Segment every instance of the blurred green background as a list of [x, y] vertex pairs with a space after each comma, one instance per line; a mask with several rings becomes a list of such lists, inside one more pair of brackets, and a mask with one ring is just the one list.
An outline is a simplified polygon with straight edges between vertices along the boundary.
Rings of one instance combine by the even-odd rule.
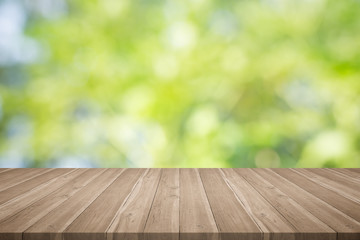
[[292, 1], [280, 0], [76, 0], [0, 0], [0, 167], [360, 167], [360, 0], [315, 0]]

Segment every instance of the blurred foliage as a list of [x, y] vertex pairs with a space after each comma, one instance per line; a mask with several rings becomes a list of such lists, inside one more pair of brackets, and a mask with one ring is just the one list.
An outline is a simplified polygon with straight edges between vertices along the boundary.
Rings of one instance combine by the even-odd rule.
[[[0, 30], [0, 52], [0, 92], [1, 96], [0, 147], [0, 166], [53, 167], [250, 167], [360, 167], [360, 1], [312, 0], [297, 1], [283, 0], [240, 1], [200, 0], [70, 0], [37, 0], [30, 1], [0, 0], [0, 6], [10, 17], [8, 22], [0, 18], [0, 28], [6, 29], [6, 23], [20, 21], [20, 31]], [[10, 44], [17, 44], [14, 51], [9, 51]], [[9, 40], [17, 34], [21, 41]], [[9, 43], [3, 44], [5, 36]]]

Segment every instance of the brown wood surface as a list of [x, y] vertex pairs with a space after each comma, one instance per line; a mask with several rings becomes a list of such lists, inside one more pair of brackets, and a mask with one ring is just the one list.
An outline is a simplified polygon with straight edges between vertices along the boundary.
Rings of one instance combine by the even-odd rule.
[[242, 205], [257, 224], [261, 230], [264, 234], [264, 239], [285, 240], [294, 240], [296, 236], [296, 231], [294, 227], [278, 212], [274, 206], [269, 203], [247, 180], [240, 175], [236, 173], [233, 169], [223, 169], [225, 179], [237, 196]]
[[144, 239], [149, 240], [179, 240], [179, 183], [180, 185], [179, 176], [179, 169], [162, 169], [162, 174], [160, 180], [146, 224], [144, 231]]
[[33, 170], [29, 171], [26, 169], [12, 169], [11, 171], [3, 173], [0, 180], [0, 191], [4, 190], [10, 187], [21, 183], [27, 180], [37, 176], [43, 173], [52, 170], [50, 169], [31, 169]]
[[78, 218], [83, 211], [105, 191], [107, 187], [113, 183], [118, 176], [122, 173], [123, 169], [108, 169], [92, 181], [92, 184], [88, 184], [75, 194], [35, 223], [24, 232], [23, 237], [28, 240], [49, 239], [49, 240], [53, 239], [58, 240], [62, 239], [63, 233], [70, 224]]
[[29, 191], [32, 189], [34, 189], [39, 186], [69, 171], [66, 169], [52, 169], [52, 170], [28, 180], [29, 181], [22, 182], [12, 187], [6, 189], [0, 192], [0, 204], [1, 204], [15, 198], [20, 195]]
[[360, 168], [346, 168], [350, 171], [352, 171], [356, 173], [360, 174]]
[[186, 240], [201, 240], [205, 239], [218, 240], [218, 229], [208, 200], [199, 174], [198, 169], [180, 169], [180, 238]]
[[106, 231], [117, 211], [130, 194], [134, 186], [145, 171], [142, 169], [125, 169], [117, 179], [94, 201], [72, 222], [64, 232], [65, 232], [63, 239], [69, 240], [86, 239], [90, 240], [99, 238], [94, 236], [95, 234], [102, 235], [101, 238], [106, 239]]
[[279, 189], [284, 192], [290, 197], [296, 201], [308, 211], [313, 215], [322, 221], [341, 235], [340, 239], [353, 240], [360, 239], [360, 223], [349, 217], [337, 209], [318, 198], [309, 193], [290, 181], [280, 176], [276, 173], [270, 169], [255, 169], [255, 172], [262, 177], [266, 179]]
[[333, 171], [331, 172], [338, 174], [336, 175], [341, 175], [346, 177], [348, 180], [352, 181], [356, 181], [360, 183], [360, 176], [359, 174], [349, 170], [350, 169], [346, 169], [342, 168], [343, 169], [326, 169], [329, 171]]
[[274, 169], [275, 172], [294, 183], [303, 189], [315, 196], [321, 199], [329, 204], [343, 212], [350, 217], [351, 217], [360, 223], [360, 207], [359, 203], [353, 201], [341, 195], [334, 191], [324, 187], [317, 182], [309, 179], [306, 174], [299, 173], [304, 169]]
[[261, 195], [265, 198], [275, 207], [277, 211], [285, 217], [294, 227], [296, 231], [296, 239], [300, 239], [304, 240], [309, 239], [336, 239], [336, 232], [328, 226], [313, 215], [297, 202], [286, 194], [276, 187], [270, 182], [256, 174], [253, 169], [235, 169], [235, 171], [245, 178], [252, 186], [258, 190]]
[[360, 169], [0, 169], [0, 240], [76, 240], [238, 240], [360, 240]]
[[10, 170], [10, 168], [0, 168], [0, 172], [4, 172]]
[[148, 169], [141, 177], [134, 188], [129, 197], [123, 205], [119, 208], [118, 213], [109, 227], [107, 231], [107, 240], [134, 240], [142, 238], [143, 232], [153, 201], [156, 192], [158, 187], [161, 174], [161, 169]]
[[254, 222], [253, 218], [249, 215], [241, 204], [235, 193], [228, 186], [219, 169], [200, 169], [200, 173], [207, 196], [214, 215], [215, 220], [217, 224], [221, 239], [257, 240], [262, 239], [262, 233], [258, 225]]
[[337, 193], [354, 201], [358, 201], [359, 198], [360, 200], [360, 183], [354, 182], [353, 183], [352, 179], [346, 178], [325, 170], [326, 169], [298, 169], [298, 171], [302, 171], [309, 179], [316, 181], [321, 185]]

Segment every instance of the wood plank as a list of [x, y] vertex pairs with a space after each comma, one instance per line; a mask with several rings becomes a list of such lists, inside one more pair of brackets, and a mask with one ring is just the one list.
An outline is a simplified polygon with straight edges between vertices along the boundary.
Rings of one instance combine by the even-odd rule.
[[297, 202], [313, 215], [329, 226], [337, 232], [338, 232], [338, 240], [355, 240], [360, 239], [360, 223], [349, 217], [337, 209], [320, 199], [309, 193], [293, 183], [282, 177], [273, 171], [269, 169], [254, 169], [254, 171], [262, 177], [270, 182], [276, 187]]
[[0, 205], [17, 197], [18, 196], [23, 194], [48, 181], [52, 180], [52, 179], [64, 174], [68, 173], [70, 171], [67, 169], [51, 169], [51, 171], [49, 171], [33, 178], [24, 182], [22, 182], [7, 189], [0, 192]]
[[4, 172], [4, 173], [0, 175], [0, 191], [2, 191], [8, 188], [20, 183], [44, 173], [51, 170], [52, 169], [43, 169], [45, 168], [39, 169], [40, 168], [25, 169], [21, 168], [23, 169], [13, 169], [10, 171]]
[[118, 212], [111, 225], [107, 231], [107, 240], [134, 240], [143, 239], [143, 233], [145, 226], [147, 218], [149, 214], [160, 179], [161, 173], [161, 169], [148, 169], [145, 174], [142, 175], [139, 181], [134, 188], [131, 194], [125, 203], [120, 208]]
[[[7, 232], [6, 239], [9, 240], [15, 240], [22, 239], [22, 233], [32, 225], [62, 203], [66, 201], [83, 187], [90, 183], [93, 179], [106, 170], [104, 169], [99, 170], [97, 169], [88, 169], [83, 173], [75, 178], [69, 183], [64, 185], [55, 191], [24, 209], [18, 213], [0, 222], [0, 233], [2, 236]], [[54, 169], [57, 170], [62, 170], [59, 172], [63, 172], [67, 169]]]
[[355, 180], [355, 181], [360, 183], [360, 174], [356, 173], [357, 172], [349, 171], [351, 170], [340, 168], [342, 169], [337, 169], [329, 168], [331, 169], [326, 169], [333, 172], [337, 172], [335, 173], [340, 174], [344, 176], [349, 179]]
[[360, 172], [356, 169], [189, 169], [10, 169], [4, 170], [0, 169], [0, 178], [3, 189], [0, 193], [0, 240], [116, 240], [261, 240], [360, 240], [360, 202], [358, 202], [360, 189]]
[[352, 171], [356, 173], [360, 174], [360, 168], [346, 168], [350, 171]]
[[144, 231], [144, 240], [179, 240], [179, 169], [163, 169], [161, 177], [157, 191], [155, 196], [154, 201], [149, 214]]
[[23, 233], [23, 240], [62, 240], [62, 232], [85, 210], [114, 180], [122, 173], [123, 169], [107, 169], [107, 170], [94, 179], [91, 184], [85, 186], [79, 191], [46, 215], [34, 224]]
[[298, 171], [311, 180], [341, 195], [359, 203], [360, 203], [360, 183], [353, 183], [344, 177], [342, 177], [322, 169], [298, 169]]
[[337, 233], [309, 212], [299, 204], [295, 201], [259, 175], [251, 169], [234, 169], [238, 174], [243, 177], [265, 198], [274, 206], [276, 210], [286, 218], [293, 226], [297, 230], [296, 235], [296, 239], [312, 240], [327, 239], [331, 239], [336, 240]]
[[3, 185], [4, 183], [5, 185], [7, 181], [14, 177], [21, 176], [23, 172], [30, 171], [26, 169], [22, 169], [12, 168], [7, 171], [2, 172], [0, 175], [0, 188], [4, 188]]
[[69, 225], [64, 232], [62, 239], [67, 240], [89, 240], [106, 239], [106, 232], [120, 207], [126, 200], [132, 191], [139, 179], [144, 173], [146, 169], [125, 169], [119, 177], [93, 202], [76, 218], [76, 220]]
[[272, 169], [281, 176], [287, 179], [291, 182], [297, 185], [308, 192], [326, 202], [354, 219], [360, 223], [360, 206], [355, 202], [349, 199], [345, 198], [337, 193], [322, 186], [310, 180], [294, 169]]
[[262, 232], [247, 213], [238, 200], [231, 189], [228, 186], [222, 177], [218, 169], [199, 169], [199, 171], [203, 184], [206, 193], [220, 234], [220, 238], [223, 240], [258, 240], [262, 239]]
[[0, 173], [10, 170], [10, 168], [0, 168]]
[[12, 215], [14, 215], [29, 206], [33, 203], [46, 196], [57, 189], [73, 179], [79, 175], [86, 170], [76, 169], [72, 169], [65, 174], [51, 180], [21, 195], [16, 198], [10, 200], [0, 206], [0, 221]]
[[256, 223], [264, 234], [264, 239], [279, 240], [288, 239], [286, 240], [291, 240], [295, 239], [295, 231], [293, 227], [271, 204], [251, 185], [242, 177], [236, 173], [233, 169], [222, 169], [226, 181], [231, 188], [237, 196], [241, 203], [244, 208]]
[[216, 240], [220, 239], [216, 223], [211, 210], [199, 173], [197, 169], [180, 169], [180, 240], [201, 240], [205, 239], [210, 240]]

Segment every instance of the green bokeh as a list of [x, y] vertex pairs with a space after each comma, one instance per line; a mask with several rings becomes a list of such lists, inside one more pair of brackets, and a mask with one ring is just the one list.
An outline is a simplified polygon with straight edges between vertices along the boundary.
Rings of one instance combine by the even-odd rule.
[[36, 60], [31, 63], [0, 66], [0, 92], [2, 100], [0, 162], [2, 166], [10, 166], [15, 160], [20, 166], [37, 167], [71, 166], [118, 167], [360, 167], [360, 1], [313, 0], [309, 1], [264, 0], [260, 1], [164, 0], [71, 0], [66, 3], [63, 13], [53, 17], [44, 16], [25, 4], [27, 16], [25, 35], [35, 40], [41, 50]]

